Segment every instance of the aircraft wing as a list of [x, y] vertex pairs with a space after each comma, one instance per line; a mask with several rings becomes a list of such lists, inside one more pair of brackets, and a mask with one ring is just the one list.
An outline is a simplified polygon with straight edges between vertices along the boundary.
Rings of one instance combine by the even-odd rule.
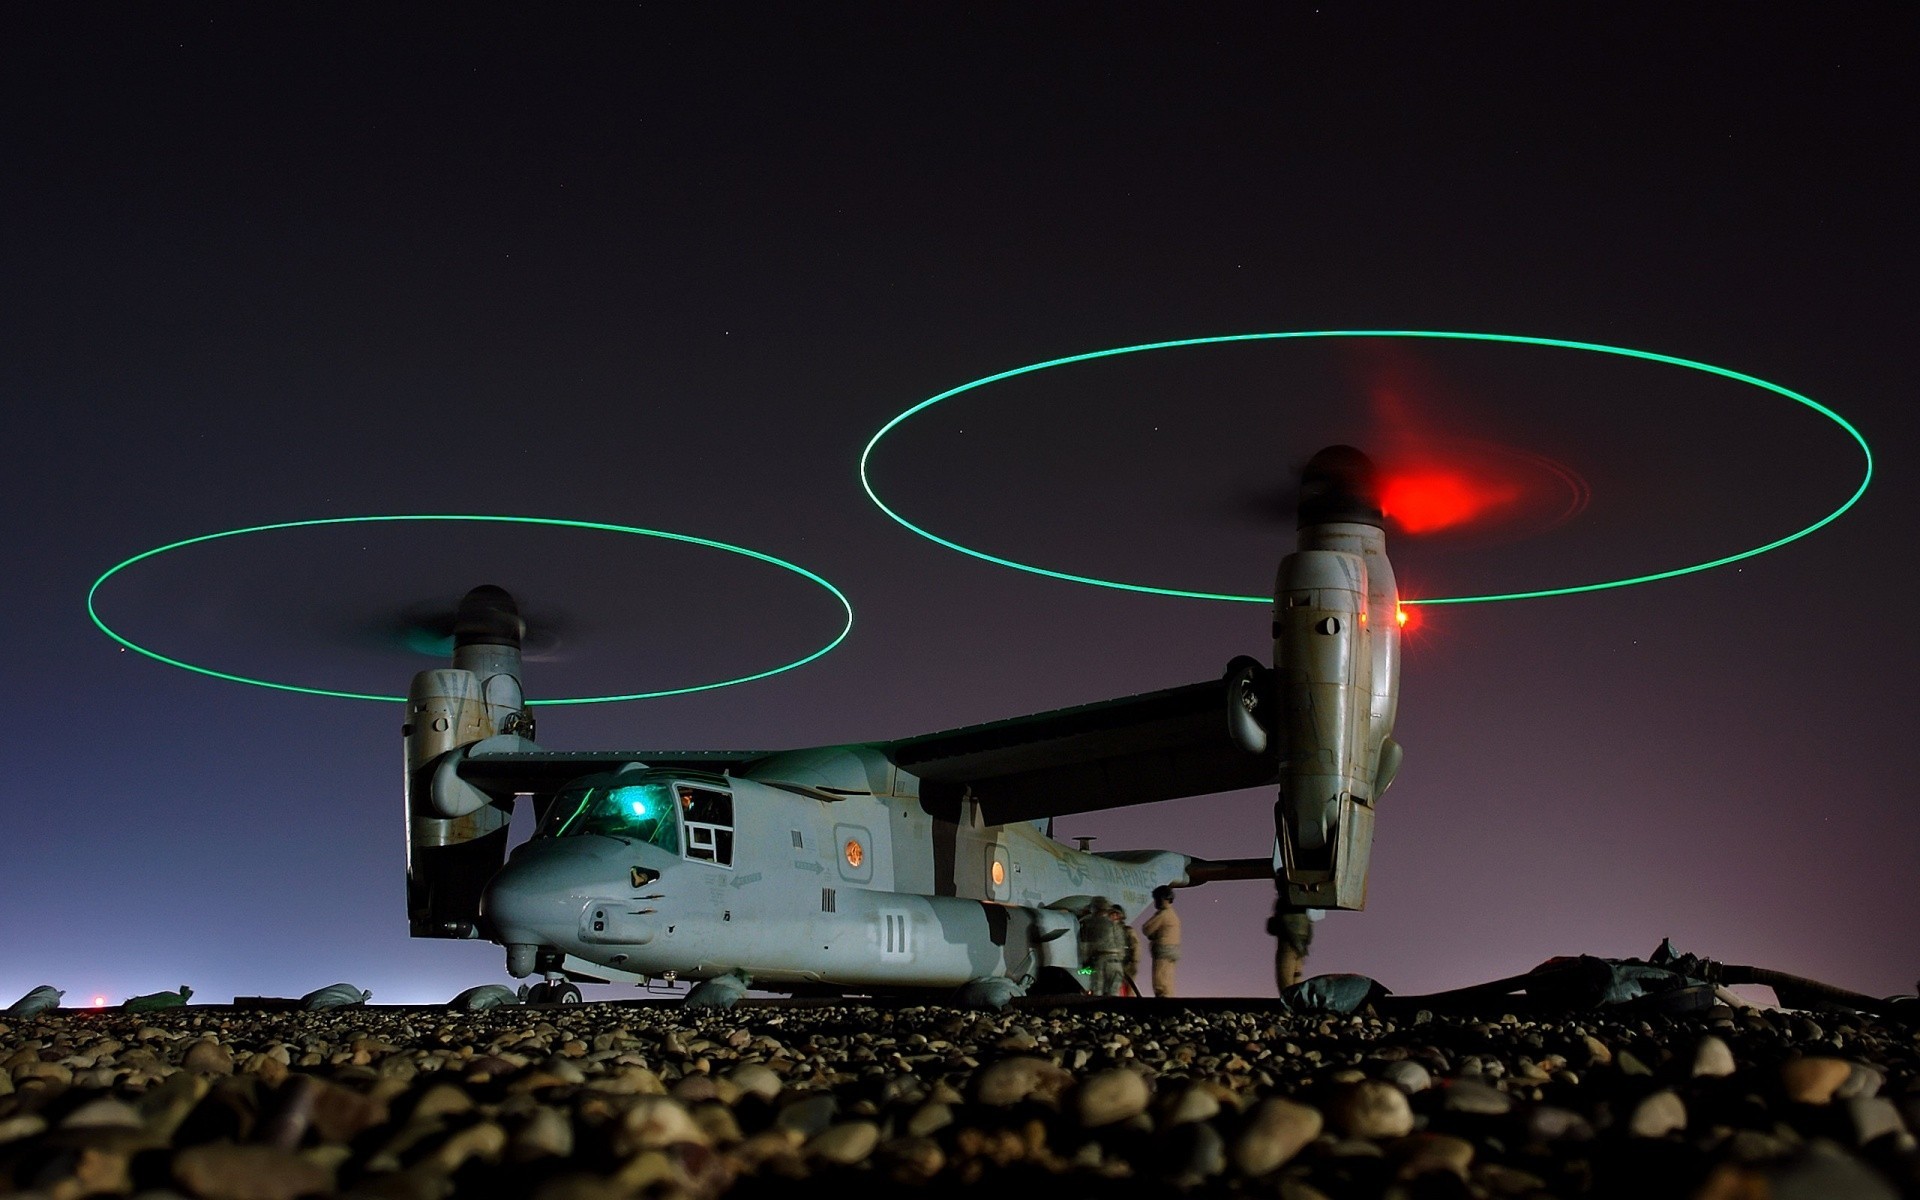
[[1228, 724], [1229, 680], [1222, 679], [874, 745], [898, 767], [920, 777], [922, 802], [932, 814], [951, 820], [969, 790], [989, 825], [1276, 784], [1280, 776], [1278, 750], [1252, 755], [1231, 741]]
[[571, 780], [634, 763], [671, 770], [697, 770], [717, 774], [734, 771], [770, 755], [770, 751], [689, 751], [685, 750], [579, 751], [537, 751], [472, 752], [457, 765], [460, 777], [491, 794], [521, 793], [542, 794], [553, 792]]

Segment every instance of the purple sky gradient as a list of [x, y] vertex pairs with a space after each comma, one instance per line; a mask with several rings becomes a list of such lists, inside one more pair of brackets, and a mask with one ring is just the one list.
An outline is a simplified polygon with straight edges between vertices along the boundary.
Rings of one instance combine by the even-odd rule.
[[[120, 649], [86, 620], [87, 585], [117, 561], [160, 544], [237, 526], [372, 513], [511, 513], [639, 525], [740, 544], [804, 565], [848, 592], [857, 620], [838, 652], [789, 674], [718, 693], [541, 712], [540, 739], [557, 749], [792, 746], [896, 737], [1197, 681], [1269, 646], [1262, 608], [1119, 593], [999, 569], [914, 538], [872, 507], [855, 476], [861, 446], [898, 411], [961, 382], [1044, 359], [1141, 342], [1287, 329], [1460, 329], [1595, 341], [1715, 363], [1796, 389], [1847, 416], [1873, 444], [1879, 474], [1858, 508], [1811, 538], [1742, 565], [1623, 591], [1423, 612], [1408, 641], [1399, 729], [1407, 765], [1381, 804], [1369, 909], [1322, 921], [1310, 972], [1360, 971], [1407, 995], [1518, 973], [1555, 954], [1643, 956], [1660, 944], [1890, 995], [1920, 976], [1920, 815], [1906, 762], [1914, 714], [1915, 221], [1911, 21], [1891, 8], [1734, 21], [1726, 9], [1639, 5], [1337, 11], [1296, 4], [1145, 6], [529, 7], [510, 16], [234, 6], [17, 13], [0, 55], [8, 168], [0, 174], [0, 395], [6, 398], [4, 562], [11, 758], [0, 852], [0, 1005], [42, 982], [107, 1001], [187, 983], [208, 1002], [356, 982], [381, 1002], [432, 1001], [505, 976], [498, 948], [406, 938], [397, 707], [263, 691], [182, 672]], [[1553, 457], [1592, 488], [1585, 512], [1537, 538], [1395, 541], [1413, 595], [1571, 583], [1668, 568], [1770, 541], [1832, 509], [1858, 481], [1861, 457], [1843, 433], [1779, 397], [1671, 368], [1526, 348], [1368, 343], [1173, 351], [1049, 371], [970, 394], [901, 427], [874, 462], [888, 502], [947, 537], [1050, 567], [1191, 588], [1262, 592], [1292, 534], [1233, 515], [1236, 496], [1285, 481], [1324, 440], [1366, 436], [1377, 390], [1399, 387], [1436, 428]], [[136, 641], [235, 673], [397, 694], [426, 660], [356, 639], [384, 616], [494, 581], [573, 625], [552, 661], [528, 665], [530, 696], [647, 690], [773, 666], [831, 637], [837, 606], [800, 580], [712, 553], [606, 535], [412, 525], [239, 538], [141, 564], [102, 589], [102, 613]], [[1271, 995], [1270, 886], [1237, 882], [1184, 891], [1183, 989], [1195, 995]], [[1221, 857], [1268, 852], [1271, 796], [1243, 792], [1062, 819], [1059, 834]]]

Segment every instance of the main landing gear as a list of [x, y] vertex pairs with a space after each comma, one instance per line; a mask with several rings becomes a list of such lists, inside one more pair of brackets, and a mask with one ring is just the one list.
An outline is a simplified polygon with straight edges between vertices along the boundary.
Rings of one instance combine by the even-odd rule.
[[583, 1002], [582, 993], [576, 985], [563, 979], [553, 979], [545, 983], [537, 984], [529, 988], [526, 999], [527, 1004], [579, 1004]]

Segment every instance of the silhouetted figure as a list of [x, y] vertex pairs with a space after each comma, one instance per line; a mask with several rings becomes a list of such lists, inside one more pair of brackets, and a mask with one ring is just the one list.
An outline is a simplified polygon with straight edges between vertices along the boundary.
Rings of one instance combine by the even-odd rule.
[[1180, 918], [1174, 910], [1174, 890], [1169, 886], [1163, 885], [1153, 890], [1154, 912], [1143, 925], [1142, 930], [1149, 942], [1154, 997], [1172, 997], [1175, 993], [1175, 967], [1180, 955], [1181, 929]]

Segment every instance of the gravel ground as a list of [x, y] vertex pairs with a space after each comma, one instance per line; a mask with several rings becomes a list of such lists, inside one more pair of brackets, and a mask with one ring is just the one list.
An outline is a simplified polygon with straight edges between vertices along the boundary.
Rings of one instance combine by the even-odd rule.
[[0, 1190], [63, 1199], [100, 1194], [282, 1200], [309, 1195], [411, 1198], [519, 1195], [550, 1199], [791, 1195], [813, 1185], [930, 1195], [1165, 1196], [1392, 1197], [1871, 1198], [1920, 1196], [1920, 1028], [1861, 1014], [1716, 1007], [1681, 1016], [1604, 1011], [1552, 1016], [1506, 1013], [1292, 1016], [1265, 1002], [1140, 1000], [975, 1013], [933, 1006], [759, 1003], [699, 1012], [659, 1003], [500, 1008], [479, 1012], [363, 1007], [312, 1013], [195, 1006], [155, 1012], [63, 1011], [0, 1019]]

